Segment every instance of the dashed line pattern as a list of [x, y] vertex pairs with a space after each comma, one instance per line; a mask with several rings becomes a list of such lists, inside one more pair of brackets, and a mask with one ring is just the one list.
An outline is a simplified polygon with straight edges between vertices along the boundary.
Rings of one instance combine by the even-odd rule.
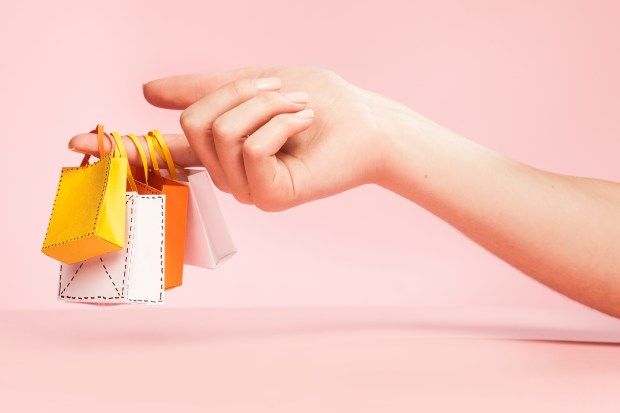
[[123, 299], [128, 302], [141, 303], [150, 303], [154, 304], [163, 302], [164, 284], [164, 257], [165, 235], [165, 211], [164, 198], [162, 195], [148, 196], [140, 196], [141, 199], [149, 199], [158, 200], [161, 204], [160, 249], [160, 287], [159, 300], [136, 299], [132, 299], [125, 297], [125, 291], [129, 292], [130, 284], [130, 280], [128, 276], [131, 265], [131, 260], [130, 256], [133, 249], [130, 250], [133, 236], [134, 218], [134, 205], [135, 203], [134, 194], [126, 200], [126, 204], [131, 199], [130, 213], [127, 215], [130, 220], [128, 240], [125, 250], [124, 266], [121, 291], [119, 291], [101, 257], [99, 258], [104, 269], [118, 294], [116, 297], [108, 297], [99, 295], [95, 296], [70, 296], [64, 294], [84, 264], [83, 261], [77, 269], [71, 279], [64, 289], [60, 290], [62, 282], [63, 265], [61, 264], [60, 269], [61, 275], [59, 281], [59, 297], [74, 300], [92, 300], [96, 299], [111, 300], [119, 300]]

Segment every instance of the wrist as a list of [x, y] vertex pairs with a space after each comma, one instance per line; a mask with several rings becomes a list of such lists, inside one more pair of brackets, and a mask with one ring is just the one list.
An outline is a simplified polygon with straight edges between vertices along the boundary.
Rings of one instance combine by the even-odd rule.
[[394, 104], [383, 109], [378, 121], [378, 136], [380, 152], [378, 159], [374, 183], [387, 189], [394, 191], [397, 184], [402, 179], [401, 175], [405, 174], [409, 177], [416, 176], [415, 168], [421, 164], [415, 159], [421, 154], [422, 141], [432, 135], [432, 128], [434, 124], [403, 105]]
[[386, 112], [382, 122], [380, 138], [382, 143], [382, 151], [378, 163], [375, 183], [412, 201], [443, 219], [448, 219], [448, 215], [464, 213], [463, 199], [482, 199], [488, 195], [485, 191], [495, 185], [494, 178], [496, 171], [505, 170], [507, 165], [512, 165], [516, 163], [439, 125], [405, 107]]

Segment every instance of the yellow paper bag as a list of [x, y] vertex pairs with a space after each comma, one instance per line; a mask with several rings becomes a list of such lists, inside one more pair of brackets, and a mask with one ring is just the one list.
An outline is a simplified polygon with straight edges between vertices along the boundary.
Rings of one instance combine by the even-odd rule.
[[88, 164], [89, 155], [85, 156], [79, 167], [66, 167], [62, 170], [42, 251], [47, 255], [66, 264], [71, 264], [111, 252], [119, 250], [124, 247], [125, 237], [125, 199], [128, 162], [117, 149], [104, 156], [104, 146], [103, 141], [104, 133], [102, 125], [98, 125], [96, 130], [92, 131], [97, 133], [99, 151], [101, 159], [94, 163]]

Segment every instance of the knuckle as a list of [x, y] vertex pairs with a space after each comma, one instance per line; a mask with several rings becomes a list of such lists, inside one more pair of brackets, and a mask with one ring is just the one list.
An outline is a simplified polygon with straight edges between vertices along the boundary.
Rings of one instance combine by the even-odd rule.
[[265, 212], [279, 212], [287, 208], [282, 207], [279, 202], [271, 200], [261, 199], [257, 199], [254, 201], [254, 205], [259, 209]]
[[233, 197], [239, 202], [246, 205], [249, 205], [253, 204], [252, 199], [252, 198], [249, 193], [245, 192], [235, 192], [234, 194], [233, 192]]
[[231, 194], [231, 192], [228, 186], [223, 184], [222, 182], [218, 182], [214, 181], [213, 183], [220, 191]]
[[225, 117], [221, 117], [216, 119], [213, 123], [212, 127], [213, 133], [215, 139], [224, 140], [224, 141], [232, 139], [236, 136], [237, 132], [235, 126], [232, 122], [227, 121]]
[[253, 193], [253, 202], [256, 207], [266, 212], [279, 212], [287, 209], [292, 206], [289, 202], [277, 193], [269, 190], [266, 190], [259, 193]]
[[343, 81], [343, 78], [335, 72], [331, 70], [325, 69], [321, 69], [321, 74], [327, 78], [329, 80], [333, 82], [339, 82]]
[[229, 187], [224, 185], [220, 182], [217, 182], [213, 181], [214, 185], [221, 191], [225, 193], [229, 193], [230, 195], [230, 189], [228, 188]]
[[255, 143], [251, 140], [247, 140], [244, 144], [242, 149], [244, 158], [252, 160], [263, 157], [265, 152], [263, 148], [259, 144]]
[[309, 70], [314, 77], [322, 79], [325, 83], [341, 83], [345, 80], [335, 72], [331, 70], [323, 68], [316, 67]]
[[211, 178], [211, 180], [216, 187], [221, 191], [227, 193], [231, 193], [231, 190], [228, 184], [225, 179], [218, 177], [214, 176], [214, 174], [209, 171]]
[[235, 100], [242, 100], [251, 97], [255, 93], [255, 89], [248, 79], [239, 79], [230, 83], [230, 92]]
[[200, 128], [201, 120], [192, 110], [186, 110], [181, 113], [180, 118], [180, 125], [184, 131], [195, 131]]

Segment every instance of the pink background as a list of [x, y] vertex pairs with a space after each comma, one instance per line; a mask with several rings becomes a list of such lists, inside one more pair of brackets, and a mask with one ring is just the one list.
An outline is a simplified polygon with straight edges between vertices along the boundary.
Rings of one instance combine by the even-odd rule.
[[[0, 218], [3, 263], [0, 309], [82, 309], [56, 301], [57, 264], [40, 252], [60, 168], [79, 163], [79, 157], [65, 149], [68, 138], [101, 122], [111, 130], [139, 133], [156, 127], [166, 132], [179, 132], [178, 114], [149, 107], [140, 95], [143, 81], [178, 73], [224, 70], [246, 65], [299, 64], [329, 67], [356, 84], [400, 100], [421, 113], [474, 140], [521, 161], [558, 172], [620, 180], [620, 122], [620, 42], [617, 27], [620, 11], [617, 1], [361, 1], [328, 1], [296, 2], [279, 0], [249, 1], [96, 1], [2, 1], [0, 35], [2, 96], [0, 100], [4, 149], [0, 153], [5, 193]], [[385, 305], [445, 307], [494, 307], [588, 311], [518, 273], [418, 207], [378, 187], [363, 187], [338, 196], [272, 215], [237, 203], [227, 194], [217, 194], [240, 252], [217, 271], [187, 269], [184, 287], [168, 293], [166, 307], [217, 307]]]
[[571, 302], [517, 272], [417, 206], [379, 188], [366, 187], [274, 215], [237, 203], [228, 195], [217, 193], [240, 252], [216, 272], [188, 268], [183, 287], [168, 293], [166, 306], [100, 308], [56, 302], [58, 265], [40, 252], [61, 165], [77, 165], [80, 157], [66, 150], [67, 139], [102, 122], [111, 130], [140, 133], [153, 128], [178, 133], [178, 114], [149, 107], [141, 97], [141, 82], [176, 73], [222, 70], [253, 64], [303, 64], [329, 67], [355, 84], [395, 98], [465, 136], [519, 160], [559, 172], [620, 181], [620, 60], [619, 1], [499, 0], [263, 1], [0, 1], [0, 113], [4, 147], [0, 154], [5, 187], [0, 218], [2, 257], [0, 303], [0, 410], [14, 412], [140, 411], [159, 412], [379, 412], [616, 412], [620, 403], [620, 345], [579, 343], [588, 340], [620, 343], [620, 322]]

